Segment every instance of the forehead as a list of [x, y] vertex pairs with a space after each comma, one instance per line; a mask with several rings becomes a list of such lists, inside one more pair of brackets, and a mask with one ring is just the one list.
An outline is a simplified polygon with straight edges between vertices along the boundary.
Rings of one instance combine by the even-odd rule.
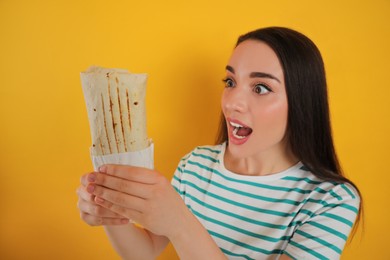
[[232, 66], [236, 71], [243, 73], [249, 73], [257, 71], [262, 72], [270, 73], [282, 79], [283, 77], [283, 71], [281, 65], [277, 56], [275, 52], [268, 45], [263, 42], [254, 40], [246, 40], [238, 45], [234, 50], [230, 58], [228, 65]]

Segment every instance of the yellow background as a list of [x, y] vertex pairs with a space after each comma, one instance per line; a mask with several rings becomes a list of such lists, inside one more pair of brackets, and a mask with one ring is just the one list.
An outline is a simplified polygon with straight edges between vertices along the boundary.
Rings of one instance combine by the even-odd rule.
[[[288, 0], [274, 1], [247, 0], [223, 1], [202, 0], [192, 1], [117, 1], [83, 0], [36, 1], [0, 0], [0, 236], [0, 259], [118, 259], [109, 244], [102, 229], [89, 227], [80, 220], [76, 204], [77, 198], [75, 192], [82, 174], [91, 170], [88, 149], [90, 145], [89, 126], [78, 73], [91, 65], [126, 68], [134, 72], [147, 72], [149, 76], [147, 96], [148, 130], [155, 143], [156, 168], [170, 178], [181, 156], [197, 145], [213, 143], [219, 114], [219, 103], [225, 66], [238, 35], [259, 27], [275, 25], [291, 27], [309, 36], [319, 47], [325, 60], [329, 85], [330, 101], [336, 147], [346, 173], [361, 188], [365, 203], [365, 227], [346, 248], [342, 259], [390, 259], [388, 247], [389, 215], [388, 187], [390, 180], [389, 160], [390, 106], [389, 64], [390, 58], [390, 0], [356, 1], [292, 1]], [[159, 259], [177, 259], [171, 246]]]

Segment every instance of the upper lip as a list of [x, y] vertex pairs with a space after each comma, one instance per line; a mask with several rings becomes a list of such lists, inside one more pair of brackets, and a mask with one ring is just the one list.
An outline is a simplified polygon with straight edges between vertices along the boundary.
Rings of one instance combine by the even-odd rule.
[[250, 128], [250, 127], [238, 120], [237, 119], [227, 118], [227, 120], [230, 126], [237, 127], [241, 127]]

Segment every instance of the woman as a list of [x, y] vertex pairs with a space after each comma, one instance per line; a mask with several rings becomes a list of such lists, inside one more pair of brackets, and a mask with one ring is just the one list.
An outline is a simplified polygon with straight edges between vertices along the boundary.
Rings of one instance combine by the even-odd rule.
[[[157, 257], [170, 240], [181, 259], [338, 259], [356, 219], [360, 214], [360, 193], [354, 184], [343, 176], [334, 150], [329, 119], [325, 74], [321, 55], [310, 39], [288, 28], [272, 27], [254, 31], [240, 37], [226, 68], [225, 89], [222, 98], [222, 116], [218, 145], [198, 147], [182, 159], [172, 181], [172, 186], [159, 172], [128, 166], [105, 165], [96, 172], [84, 175], [79, 190], [79, 205], [82, 219], [90, 225], [103, 225], [115, 249], [125, 259], [148, 259]], [[128, 222], [140, 223], [143, 228]]]

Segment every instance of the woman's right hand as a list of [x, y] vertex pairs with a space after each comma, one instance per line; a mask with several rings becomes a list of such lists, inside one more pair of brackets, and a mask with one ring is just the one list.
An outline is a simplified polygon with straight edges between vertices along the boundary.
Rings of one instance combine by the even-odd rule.
[[89, 174], [86, 174], [81, 177], [81, 185], [77, 188], [78, 201], [77, 205], [80, 211], [80, 216], [83, 221], [92, 226], [105, 225], [121, 225], [130, 223], [128, 219], [103, 207], [99, 205], [95, 202], [95, 196], [87, 192], [86, 188], [90, 182], [87, 179]]

